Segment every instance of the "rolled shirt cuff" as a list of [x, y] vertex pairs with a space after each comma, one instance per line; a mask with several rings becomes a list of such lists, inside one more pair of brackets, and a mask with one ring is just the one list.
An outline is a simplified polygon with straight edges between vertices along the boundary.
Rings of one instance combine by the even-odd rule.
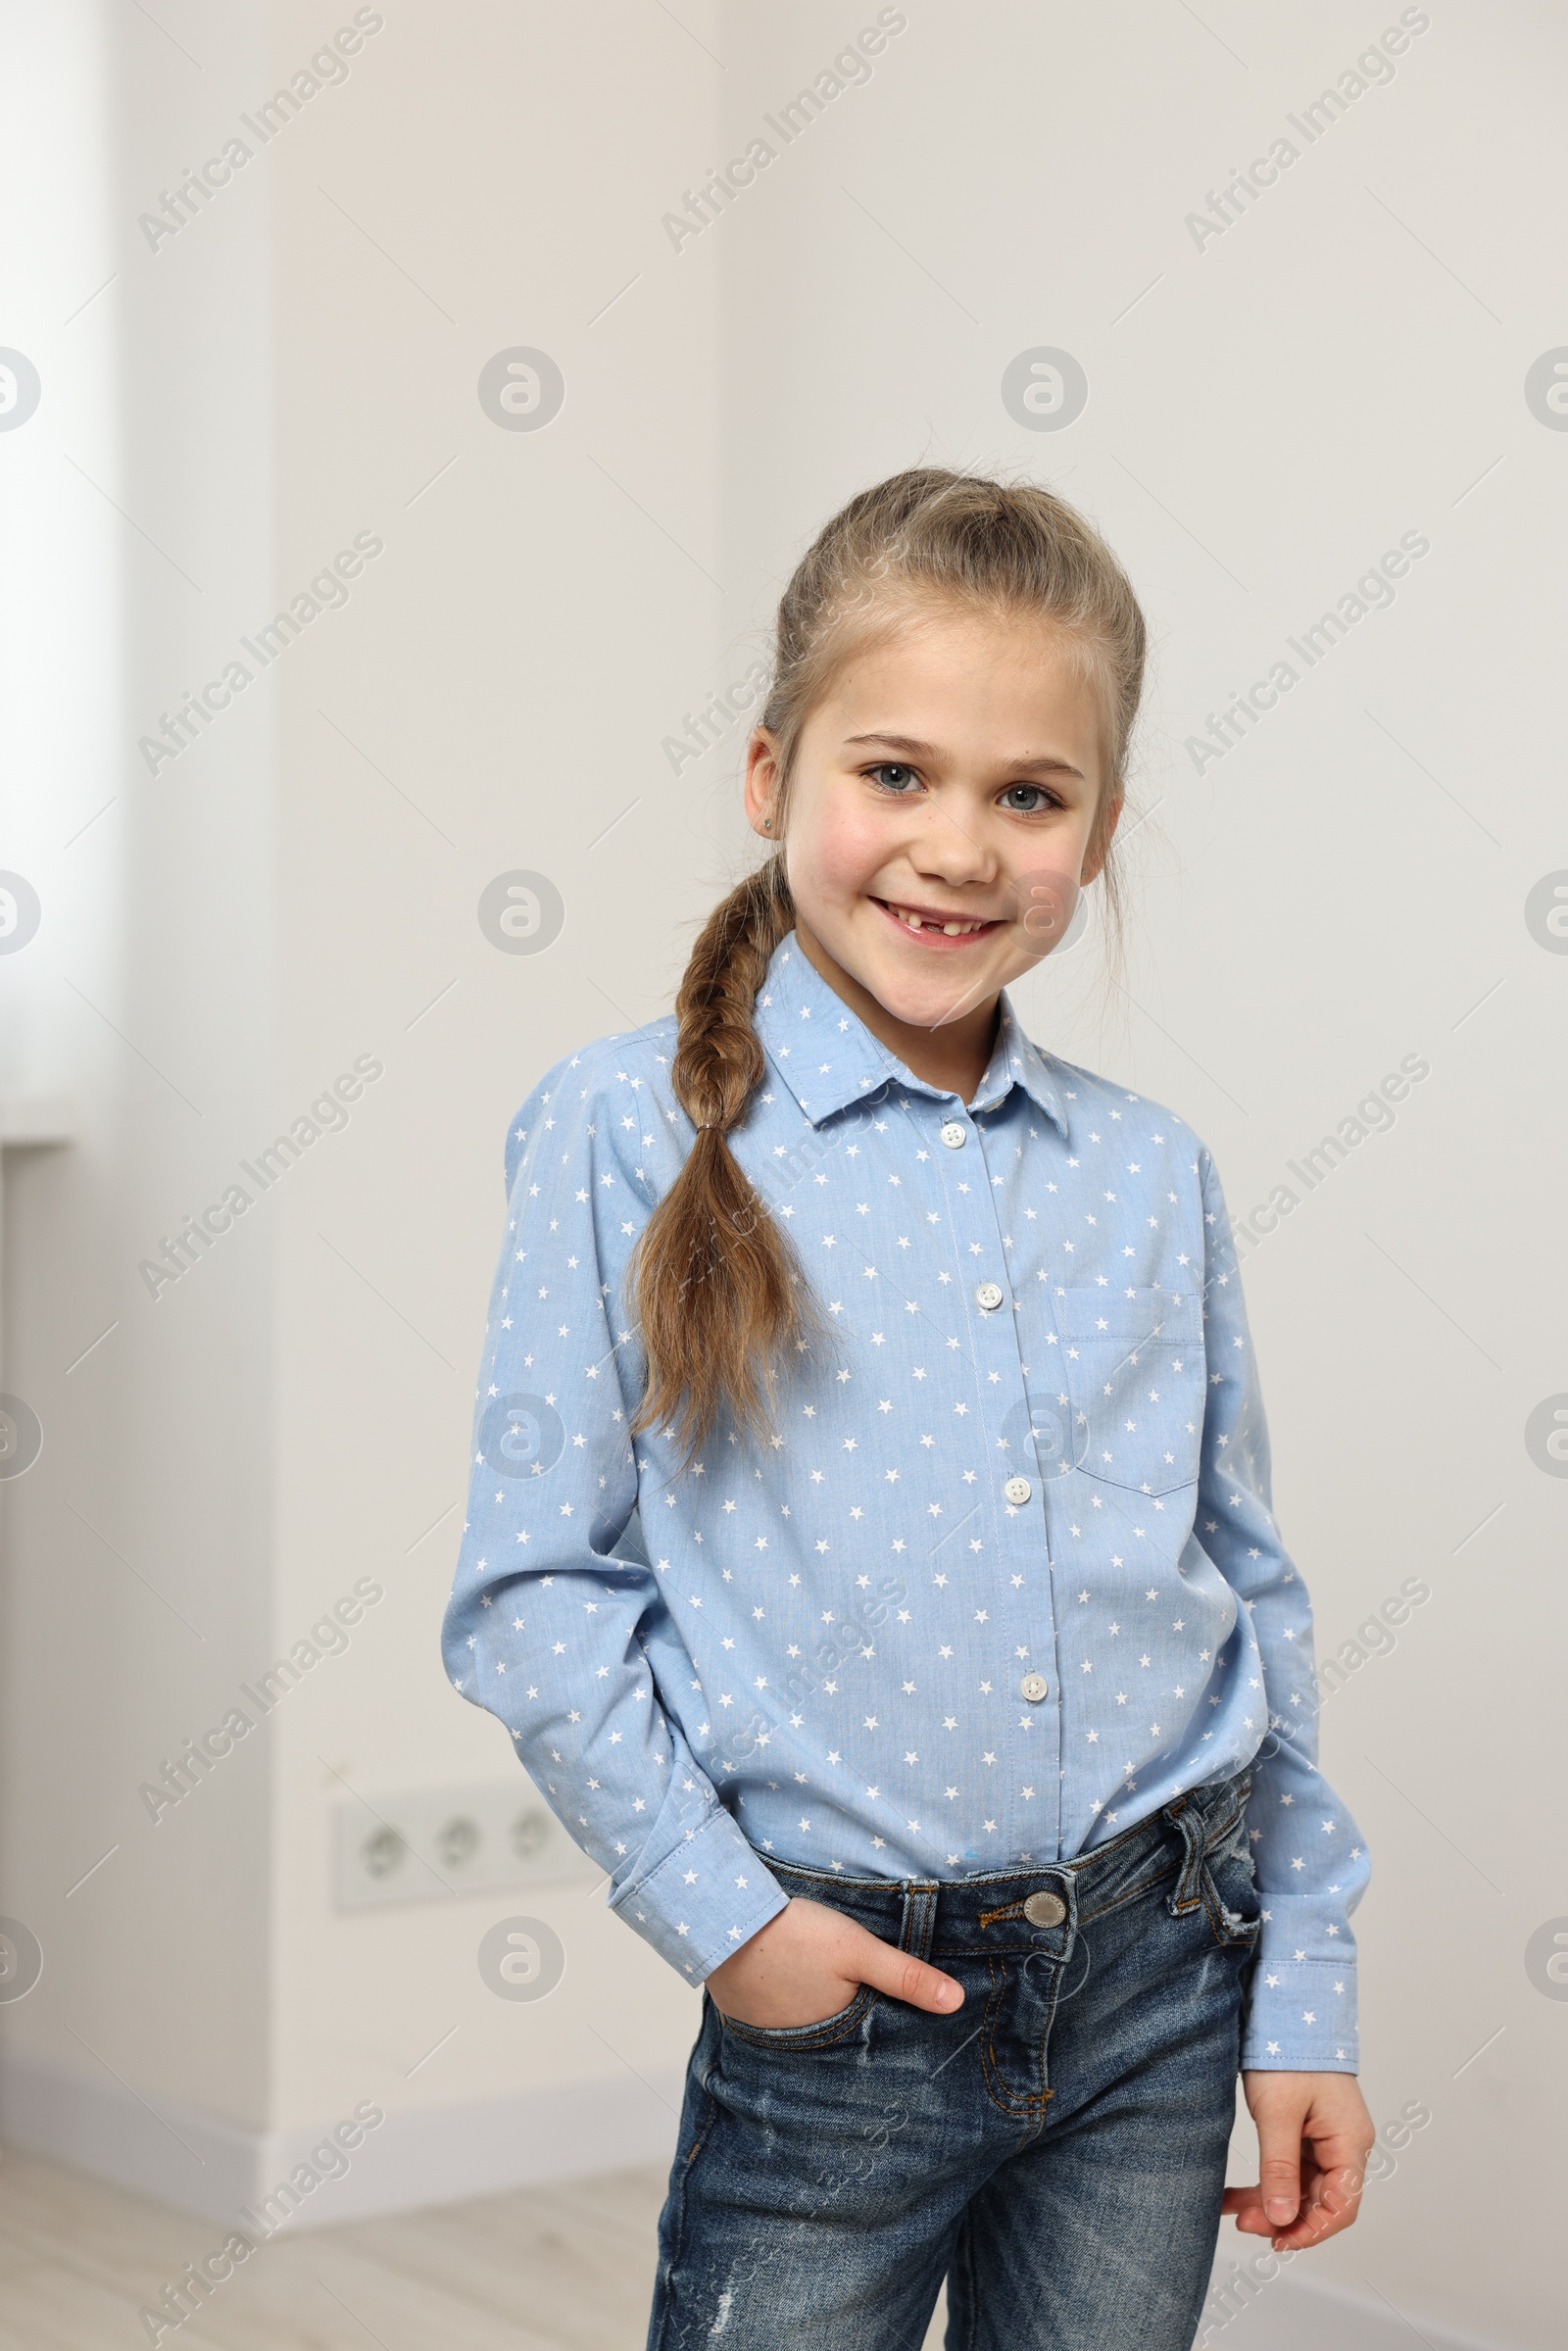
[[689, 1835], [648, 1877], [637, 1880], [613, 1896], [611, 1907], [689, 1982], [698, 1984], [777, 1915], [789, 1899], [723, 1807], [715, 1806], [701, 1828]]
[[1241, 2063], [1243, 2069], [1340, 2072], [1358, 2072], [1356, 1966], [1352, 1957], [1345, 1966], [1318, 1960], [1299, 1960], [1270, 1944], [1266, 1927], [1250, 1979], [1248, 2011], [1243, 2033]]

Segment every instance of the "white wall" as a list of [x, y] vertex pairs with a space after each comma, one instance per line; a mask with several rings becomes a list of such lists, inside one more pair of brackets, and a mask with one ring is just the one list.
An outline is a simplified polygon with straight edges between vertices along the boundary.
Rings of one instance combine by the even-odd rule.
[[[502, 1728], [453, 1697], [435, 1641], [462, 1514], [410, 1547], [464, 1492], [473, 1375], [504, 1211], [501, 1152], [509, 1115], [545, 1067], [583, 1039], [645, 1019], [667, 999], [678, 922], [703, 907], [710, 874], [692, 877], [694, 788], [674, 784], [658, 740], [710, 678], [722, 605], [701, 566], [716, 569], [720, 394], [716, 282], [670, 275], [659, 246], [663, 192], [711, 147], [711, 98], [702, 55], [660, 11], [608, 11], [612, 49], [559, 9], [387, 12], [349, 82], [277, 143], [277, 237], [294, 260], [280, 280], [278, 416], [280, 578], [303, 579], [360, 524], [386, 538], [351, 605], [280, 665], [279, 907], [283, 1093], [304, 1102], [336, 1064], [321, 1028], [387, 1063], [354, 1127], [287, 1200], [279, 1346], [279, 1621], [304, 1623], [364, 1565], [385, 1575], [389, 1597], [308, 1709], [279, 1718], [279, 2114], [301, 2125], [367, 2097], [427, 2110], [609, 2077], [640, 2103], [662, 2142], [668, 2116], [614, 2050], [645, 2074], [677, 2076], [694, 2031], [695, 1997], [582, 1892], [339, 1918], [328, 1909], [323, 1838], [339, 1774], [364, 1792], [515, 1773]], [[538, 2009], [496, 2001], [473, 1962], [484, 1926], [522, 1907], [552, 1919], [570, 1947], [567, 1982]], [[518, 867], [554, 877], [567, 905], [564, 935], [540, 956], [501, 955], [480, 932], [475, 906], [492, 876]], [[566, 377], [564, 408], [539, 432], [501, 430], [480, 409], [475, 382], [494, 352], [520, 345], [547, 350]], [[319, 9], [279, 11], [274, 55], [309, 54]], [[396, 261], [393, 267], [320, 194], [323, 186]], [[455, 2037], [409, 2082], [407, 2072], [456, 2026]]]
[[[234, 1757], [218, 1798], [154, 1831], [135, 1791], [266, 1650], [271, 1602], [271, 1235], [260, 1217], [155, 1306], [135, 1269], [270, 1116], [272, 983], [269, 715], [259, 699], [230, 711], [220, 737], [149, 775], [135, 739], [271, 596], [269, 246], [265, 206], [235, 204], [205, 250], [147, 251], [134, 213], [189, 153], [194, 89], [220, 110], [257, 76], [263, 44], [239, 26], [197, 73], [143, 17], [75, 0], [55, 10], [9, 10], [4, 152], [10, 218], [27, 224], [4, 337], [34, 360], [44, 386], [36, 416], [0, 441], [6, 499], [5, 862], [27, 872], [44, 906], [37, 938], [0, 965], [8, 1083], [74, 1095], [82, 1132], [69, 1151], [8, 1152], [5, 1386], [27, 1399], [45, 1429], [38, 1466], [0, 1492], [6, 1524], [3, 1909], [29, 1924], [47, 1954], [40, 1990], [5, 2016], [7, 2053], [114, 2091], [117, 2079], [262, 2129], [269, 2111], [269, 1769], [259, 1752]], [[178, 2187], [201, 2170], [154, 2118]]]
[[[1097, 516], [1144, 594], [1158, 650], [1139, 777], [1130, 1000], [1108, 1007], [1093, 945], [1023, 990], [1037, 1036], [1173, 1103], [1215, 1150], [1234, 1210], [1247, 1211], [1406, 1053], [1432, 1064], [1397, 1118], [1246, 1254], [1286, 1526], [1332, 1649], [1411, 1574], [1433, 1596], [1325, 1709], [1325, 1756], [1376, 1851], [1362, 1930], [1367, 2097], [1379, 2122], [1419, 2098], [1433, 2117], [1312, 2274], [1523, 2351], [1551, 2340], [1549, 2104], [1568, 2018], [1525, 1974], [1527, 1937], [1560, 1911], [1550, 1702], [1563, 1491], [1524, 1450], [1526, 1415], [1568, 1381], [1541, 1303], [1557, 1136], [1542, 1106], [1568, 973], [1525, 929], [1526, 894], [1565, 860], [1550, 800], [1563, 439], [1525, 408], [1525, 369], [1564, 336], [1548, 244], [1563, 31], [1544, 9], [1433, 10], [1431, 27], [1239, 223], [1199, 251], [1183, 218], [1361, 52], [1386, 20], [1318, 11], [910, 7], [866, 86], [847, 90], [704, 235], [674, 251], [660, 220], [875, 16], [832, 5], [402, 8], [199, 220], [151, 253], [134, 217], [353, 15], [310, 3], [142, 14], [63, 4], [16, 16], [29, 88], [11, 132], [17, 187], [54, 183], [10, 339], [39, 360], [47, 402], [0, 450], [0, 481], [21, 475], [26, 568], [2, 574], [31, 632], [12, 661], [7, 863], [35, 867], [50, 918], [25, 956], [3, 958], [9, 1081], [74, 1086], [86, 1131], [71, 1153], [10, 1157], [5, 1379], [45, 1420], [44, 1458], [1, 1496], [9, 1553], [2, 1911], [31, 1923], [48, 1954], [38, 1991], [1, 2016], [11, 2127], [216, 2212], [270, 2179], [299, 2136], [374, 2097], [390, 2124], [328, 2213], [640, 2154], [665, 2143], [694, 2000], [580, 1888], [341, 1915], [328, 1899], [329, 1818], [344, 1797], [507, 1774], [505, 1736], [449, 1692], [435, 1647], [461, 1492], [507, 1114], [551, 1059], [667, 1004], [688, 932], [743, 857], [727, 750], [672, 772], [661, 741], [757, 652], [798, 547], [842, 495], [916, 457], [1029, 467]], [[135, 1786], [365, 1574], [387, 1597], [222, 1769], [154, 1830]], [[362, 1053], [385, 1063], [353, 1113], [176, 1288], [150, 1299], [135, 1261]], [[203, 741], [149, 777], [134, 738], [363, 529], [385, 550]], [[1183, 742], [1409, 529], [1432, 551], [1242, 746], [1198, 773]], [[473, 1964], [484, 1928], [520, 1906], [552, 1919], [569, 1948], [565, 1983], [537, 2008], [495, 2001]], [[553, 877], [567, 922], [544, 955], [500, 955], [477, 927], [479, 892], [514, 866]], [[1066, 431], [1026, 433], [999, 398], [1006, 363], [1037, 344], [1077, 355], [1091, 399]], [[542, 432], [500, 431], [475, 396], [484, 362], [514, 344], [552, 354], [567, 397]], [[158, 548], [62, 464], [69, 451]]]

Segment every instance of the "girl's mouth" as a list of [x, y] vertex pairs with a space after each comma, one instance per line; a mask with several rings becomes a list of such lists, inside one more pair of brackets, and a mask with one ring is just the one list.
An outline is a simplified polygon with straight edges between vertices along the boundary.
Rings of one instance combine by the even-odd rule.
[[1003, 926], [996, 918], [979, 918], [929, 907], [912, 907], [874, 898], [872, 902], [907, 939], [917, 940], [924, 948], [950, 952], [962, 949]]

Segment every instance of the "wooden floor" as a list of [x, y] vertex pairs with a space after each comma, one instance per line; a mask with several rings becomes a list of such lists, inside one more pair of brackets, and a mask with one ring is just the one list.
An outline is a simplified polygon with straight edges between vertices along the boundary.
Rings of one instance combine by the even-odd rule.
[[[666, 2174], [661, 2166], [282, 2236], [261, 2247], [182, 2327], [160, 2338], [180, 2351], [643, 2351], [655, 2263], [655, 2229]], [[7, 2151], [0, 2169], [0, 2351], [129, 2351], [151, 2339], [138, 2315], [190, 2264], [219, 2248], [224, 2229], [24, 2151]], [[941, 2344], [941, 2311], [926, 2341], [930, 2351]]]

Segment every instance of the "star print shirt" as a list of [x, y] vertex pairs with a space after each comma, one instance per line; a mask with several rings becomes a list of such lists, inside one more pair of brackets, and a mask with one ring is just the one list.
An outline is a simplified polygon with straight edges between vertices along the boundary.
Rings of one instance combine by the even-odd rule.
[[1264, 1916], [1242, 2062], [1250, 2067], [1355, 2070], [1352, 1911], [1368, 1873], [1357, 1828], [1317, 1770], [1310, 1604], [1272, 1517], [1268, 1438], [1223, 1196], [1209, 1151], [1173, 1112], [1033, 1046], [1004, 999], [992, 1063], [969, 1104], [913, 1078], [826, 987], [790, 938], [776, 952], [755, 1014], [767, 1067], [730, 1148], [791, 1241], [818, 1298], [829, 1344], [782, 1370], [772, 1434], [753, 1446], [722, 1426], [688, 1472], [663, 1432], [629, 1435], [646, 1378], [626, 1274], [636, 1240], [694, 1140], [671, 1091], [672, 1019], [589, 1047], [549, 1073], [513, 1121], [506, 1150], [510, 1205], [476, 1397], [469, 1507], [443, 1641], [454, 1686], [507, 1724], [520, 1758], [573, 1837], [612, 1875], [612, 1906], [687, 1979], [697, 1983], [784, 1907], [770, 1856], [850, 1875], [945, 1880], [1079, 1856], [1196, 1786], [1253, 1767], [1249, 1826]]

